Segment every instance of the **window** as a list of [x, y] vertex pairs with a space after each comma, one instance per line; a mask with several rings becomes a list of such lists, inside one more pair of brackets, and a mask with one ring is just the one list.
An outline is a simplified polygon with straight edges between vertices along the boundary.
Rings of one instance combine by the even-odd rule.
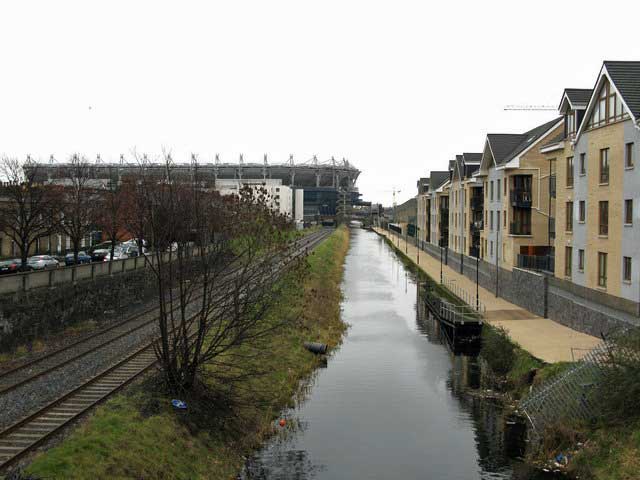
[[583, 249], [579, 249], [578, 252], [578, 270], [581, 272], [585, 271], [584, 270], [584, 251]]
[[632, 225], [633, 221], [633, 200], [631, 199], [626, 199], [625, 202], [624, 219], [624, 223], [627, 225]]
[[620, 98], [608, 82], [605, 82], [600, 91], [598, 96], [598, 100], [594, 107], [592, 114], [588, 122], [588, 127], [593, 128], [624, 118], [627, 116]]
[[625, 167], [628, 168], [633, 168], [634, 166], [633, 149], [634, 143], [626, 143], [625, 148]]
[[492, 180], [490, 183], [490, 200], [493, 201], [494, 193], [494, 183]]
[[583, 223], [585, 222], [585, 201], [579, 201], [579, 209], [578, 222]]
[[586, 154], [584, 153], [580, 153], [579, 159], [579, 171], [580, 175], [585, 175], [586, 171]]
[[490, 256], [493, 256], [493, 241], [490, 241]]
[[576, 127], [575, 120], [575, 112], [572, 110], [566, 114], [565, 119], [566, 117], [566, 122], [567, 136], [571, 136], [570, 135], [575, 133], [576, 129], [574, 128]]
[[627, 282], [631, 282], [632, 261], [631, 257], [625, 257], [627, 256], [623, 257], [623, 281]]
[[608, 201], [599, 201], [599, 235], [604, 235], [602, 236], [608, 235]]
[[565, 276], [567, 277], [571, 277], [572, 269], [572, 247], [567, 246], [566, 248], [565, 246]]
[[569, 157], [567, 157], [566, 168], [566, 186], [569, 187], [573, 187], [574, 183], [574, 171], [573, 156]]
[[503, 213], [503, 226], [506, 230], [506, 224], [507, 214], [506, 209]]
[[599, 174], [601, 184], [605, 184], [609, 182], [609, 157], [608, 159], [609, 148], [605, 148], [600, 150], [600, 176]]
[[492, 210], [490, 213], [490, 230], [493, 230], [494, 226], [494, 220], [493, 222], [494, 217], [493, 212]]
[[501, 190], [501, 180], [497, 180], [496, 198], [498, 200], [500, 196]]
[[565, 231], [568, 232], [572, 232], [573, 218], [573, 202], [566, 202], [566, 224]]
[[501, 212], [499, 211], [497, 211], [496, 214], [496, 220], [497, 224], [496, 226], [497, 230], [500, 230], [500, 216]]
[[504, 184], [504, 196], [508, 195], [507, 194], [507, 179], [505, 179]]
[[607, 253], [598, 252], [598, 286], [606, 288], [607, 278]]

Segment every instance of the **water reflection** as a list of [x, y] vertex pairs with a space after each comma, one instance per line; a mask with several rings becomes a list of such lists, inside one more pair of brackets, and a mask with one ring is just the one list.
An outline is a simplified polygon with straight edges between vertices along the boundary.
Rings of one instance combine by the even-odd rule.
[[513, 458], [521, 454], [520, 441], [514, 441], [500, 405], [468, 392], [482, 386], [482, 368], [476, 356], [477, 346], [453, 344], [444, 328], [424, 310], [416, 280], [405, 268], [389, 248], [373, 233], [354, 229], [350, 249], [345, 266], [343, 317], [351, 326], [343, 346], [330, 360], [328, 368], [317, 372], [306, 399], [294, 410], [283, 413], [290, 420], [287, 426], [248, 461], [240, 479], [282, 480], [303, 479], [514, 479], [553, 478], [533, 474]]

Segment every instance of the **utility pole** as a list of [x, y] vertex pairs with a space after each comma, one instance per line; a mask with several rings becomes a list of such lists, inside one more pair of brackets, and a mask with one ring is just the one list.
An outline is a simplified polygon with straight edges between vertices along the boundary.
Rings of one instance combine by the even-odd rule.
[[479, 251], [476, 257], [476, 311], [479, 311]]
[[499, 275], [499, 262], [500, 240], [500, 221], [497, 222], [496, 243], [496, 248], [495, 252], [496, 256], [496, 283], [495, 296], [498, 297]]

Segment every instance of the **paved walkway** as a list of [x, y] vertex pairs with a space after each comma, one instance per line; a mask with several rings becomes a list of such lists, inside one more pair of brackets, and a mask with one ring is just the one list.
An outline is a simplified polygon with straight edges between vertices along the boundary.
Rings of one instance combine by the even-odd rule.
[[[513, 340], [534, 356], [549, 363], [579, 359], [600, 342], [598, 338], [570, 329], [550, 319], [544, 319], [507, 301], [480, 286], [479, 291], [479, 297], [486, 310], [485, 319], [493, 325], [501, 326], [506, 329]], [[459, 290], [458, 295], [475, 300], [476, 282], [443, 264], [443, 274], [448, 284], [453, 284], [455, 288]], [[431, 277], [436, 280], [440, 280], [440, 261], [426, 252], [420, 250], [419, 261], [420, 268]], [[375, 229], [376, 232], [390, 238], [396, 246], [417, 264], [417, 248], [410, 243], [406, 245], [404, 240], [381, 229]]]

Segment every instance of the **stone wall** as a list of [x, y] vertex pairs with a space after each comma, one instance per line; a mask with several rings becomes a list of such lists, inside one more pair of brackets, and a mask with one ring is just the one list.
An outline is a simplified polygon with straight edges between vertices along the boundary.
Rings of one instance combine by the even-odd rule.
[[[601, 302], [602, 308], [592, 303], [602, 299], [602, 295], [593, 295], [559, 279], [532, 271], [516, 268], [510, 271], [499, 267], [498, 282], [498, 295], [521, 308], [540, 316], [550, 318], [575, 330], [596, 336], [600, 336], [621, 328], [627, 328], [633, 324], [639, 324], [637, 304], [615, 300], [609, 295]], [[476, 281], [476, 259], [447, 250], [442, 261], [458, 272], [462, 273], [472, 280]], [[478, 281], [482, 287], [492, 292], [496, 292], [496, 266], [480, 259], [478, 271]], [[440, 260], [440, 248], [425, 242], [422, 250]], [[616, 312], [607, 313], [607, 309], [616, 309]], [[631, 313], [635, 315], [633, 319], [628, 318]]]
[[129, 314], [144, 303], [153, 299], [157, 291], [153, 273], [148, 269], [140, 269], [85, 280], [75, 283], [62, 284], [49, 288], [36, 289], [0, 296], [0, 352], [10, 351], [21, 345], [60, 331], [69, 326], [91, 320], [102, 323], [118, 318], [125, 313]]

